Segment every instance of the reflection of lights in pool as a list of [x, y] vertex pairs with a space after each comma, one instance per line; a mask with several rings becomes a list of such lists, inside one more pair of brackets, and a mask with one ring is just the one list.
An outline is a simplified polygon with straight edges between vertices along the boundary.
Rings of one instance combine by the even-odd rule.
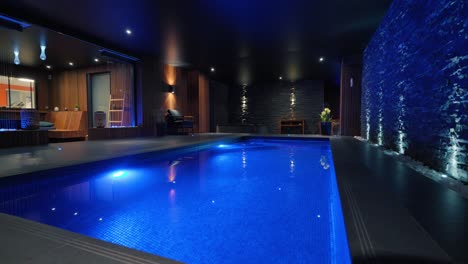
[[173, 184], [177, 183], [175, 182], [177, 181], [172, 181]]
[[211, 201], [214, 205], [215, 201], [214, 200]]
[[320, 218], [322, 216], [318, 215], [317, 214], [317, 218]]
[[218, 148], [224, 148], [228, 146], [224, 144], [220, 144], [219, 143]]
[[280, 192], [282, 190], [280, 186], [278, 189]]
[[76, 212], [75, 211], [74, 216], [78, 215], [78, 212]]
[[55, 206], [54, 208], [51, 208], [51, 211], [55, 211], [56, 210]]
[[104, 219], [102, 218], [97, 219], [100, 221], [101, 221]]
[[126, 173], [123, 171], [118, 171], [114, 173], [111, 175], [115, 178], [117, 178], [122, 176]]

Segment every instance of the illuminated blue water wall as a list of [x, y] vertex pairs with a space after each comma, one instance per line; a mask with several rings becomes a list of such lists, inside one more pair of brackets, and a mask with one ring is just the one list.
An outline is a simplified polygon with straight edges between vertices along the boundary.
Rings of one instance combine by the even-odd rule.
[[467, 95], [468, 77], [468, 3], [464, 0], [394, 0], [386, 16], [364, 52], [362, 106], [361, 119], [362, 136], [377, 144], [391, 148], [400, 153], [408, 155], [434, 168], [461, 180], [468, 181], [467, 166], [468, 130], [468, 99]]

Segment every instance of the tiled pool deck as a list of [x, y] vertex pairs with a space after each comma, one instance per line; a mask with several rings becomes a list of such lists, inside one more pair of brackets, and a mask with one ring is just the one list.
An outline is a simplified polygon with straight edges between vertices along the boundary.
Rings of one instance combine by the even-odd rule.
[[[468, 215], [468, 201], [451, 190], [436, 183], [405, 166], [392, 157], [363, 142], [348, 137], [334, 137], [330, 139], [346, 225], [351, 253], [354, 263], [468, 263], [468, 252], [464, 249], [468, 242], [468, 226], [462, 217]], [[0, 213], [0, 257], [2, 263], [178, 263], [167, 259], [112, 244], [53, 227], [7, 215]], [[160, 138], [148, 138], [51, 144], [47, 146], [7, 149], [0, 149], [1, 178], [19, 174], [155, 151], [239, 138], [242, 134], [207, 134], [194, 136], [175, 136]]]

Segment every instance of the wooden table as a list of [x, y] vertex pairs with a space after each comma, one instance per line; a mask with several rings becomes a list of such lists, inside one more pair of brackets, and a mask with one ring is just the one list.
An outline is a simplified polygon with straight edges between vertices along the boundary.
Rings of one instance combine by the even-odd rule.
[[281, 120], [280, 123], [280, 133], [283, 134], [304, 134], [305, 124], [305, 120], [297, 120], [293, 119], [295, 120]]

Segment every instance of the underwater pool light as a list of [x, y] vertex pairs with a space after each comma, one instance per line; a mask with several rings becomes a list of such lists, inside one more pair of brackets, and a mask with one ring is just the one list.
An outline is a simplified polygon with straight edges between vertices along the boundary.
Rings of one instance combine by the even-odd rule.
[[219, 143], [218, 148], [224, 148], [228, 146], [224, 144], [220, 144]]
[[112, 174], [113, 177], [116, 178], [120, 177], [124, 175], [125, 175], [125, 171], [119, 170], [121, 171], [118, 171]]

